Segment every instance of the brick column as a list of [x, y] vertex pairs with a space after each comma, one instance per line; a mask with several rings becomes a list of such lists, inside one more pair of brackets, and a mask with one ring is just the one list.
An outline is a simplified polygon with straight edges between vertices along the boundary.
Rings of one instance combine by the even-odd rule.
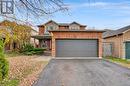
[[55, 44], [55, 39], [56, 38], [52, 37], [52, 57], [55, 57], [55, 52], [56, 54], [55, 47], [56, 47]]
[[100, 37], [99, 40], [99, 58], [102, 58], [102, 51], [103, 53], [102, 46], [102, 40], [103, 42], [102, 37]]
[[39, 26], [39, 35], [44, 35], [45, 28], [43, 27], [45, 26]]

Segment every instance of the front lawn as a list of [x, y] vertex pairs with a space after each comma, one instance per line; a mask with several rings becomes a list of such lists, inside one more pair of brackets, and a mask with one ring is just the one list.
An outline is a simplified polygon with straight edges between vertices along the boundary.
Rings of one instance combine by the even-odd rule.
[[108, 60], [115, 63], [119, 64], [126, 67], [130, 68], [130, 60], [123, 59], [114, 57], [109, 56], [111, 57], [104, 57], [104, 59]]
[[[9, 61], [9, 79], [4, 81], [0, 84], [0, 86], [32, 86], [32, 85], [38, 78], [40, 73], [45, 66], [48, 62], [49, 61], [44, 61], [42, 58], [42, 60], [38, 58], [36, 57], [38, 56], [18, 56], [14, 57], [10, 57], [6, 59]], [[40, 60], [37, 60], [38, 59]]]
[[8, 79], [3, 81], [0, 83], [0, 86], [18, 86], [19, 84], [19, 80]]
[[9, 53], [9, 51], [5, 53], [6, 55], [6, 57], [14, 57], [23, 55], [25, 55], [16, 51], [11, 52], [11, 50]]

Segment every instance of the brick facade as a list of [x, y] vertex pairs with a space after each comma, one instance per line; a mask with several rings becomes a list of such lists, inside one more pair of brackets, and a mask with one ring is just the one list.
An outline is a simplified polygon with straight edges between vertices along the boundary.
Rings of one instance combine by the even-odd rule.
[[[56, 45], [55, 47], [56, 43], [56, 39], [97, 39], [98, 41], [98, 56], [101, 57], [102, 57], [102, 31], [98, 31], [94, 30], [90, 31], [88, 30], [87, 32], [86, 27], [86, 25], [82, 25], [75, 22], [71, 23], [57, 23], [53, 21], [50, 21], [44, 24], [39, 26], [39, 35], [43, 35], [44, 36], [45, 29], [47, 29], [47, 27], [52, 27], [53, 25], [54, 29], [54, 30], [50, 31], [50, 32], [49, 36], [50, 35], [53, 37], [49, 40], [51, 40], [50, 43], [51, 44], [52, 56], [55, 57], [56, 55]], [[53, 31], [55, 30], [59, 30], [60, 31]], [[75, 31], [75, 30], [79, 30], [77, 31]], [[40, 42], [41, 44], [43, 43], [41, 42]], [[72, 30], [73, 30], [74, 30], [73, 32]], [[41, 39], [40, 41], [42, 41]]]
[[39, 26], [39, 35], [44, 35], [45, 28], [43, 27], [45, 26]]
[[59, 26], [59, 30], [65, 30], [69, 28], [68, 26]]
[[104, 39], [103, 42], [112, 43], [112, 56], [115, 57], [121, 57], [122, 56], [121, 53], [122, 55], [121, 50], [123, 43], [122, 45], [123, 41], [122, 37], [124, 36], [121, 35], [117, 35], [119, 36], [116, 36]]
[[89, 32], [85, 31], [86, 32], [82, 32], [78, 31], [80, 32], [51, 32], [52, 38], [52, 56], [55, 57], [56, 55], [56, 45], [55, 47], [56, 43], [56, 39], [98, 39], [98, 48], [99, 46], [98, 50], [98, 54], [101, 59], [102, 55], [102, 32], [95, 32], [97, 31], [93, 32]]
[[77, 25], [75, 26], [79, 27], [80, 30], [85, 30], [86, 26], [85, 25], [81, 25], [77, 23], [76, 24], [74, 23], [69, 23], [63, 24], [59, 24], [54, 21], [50, 21], [42, 25], [37, 26], [39, 27], [39, 35], [44, 35], [45, 29], [48, 29], [45, 27], [50, 26], [54, 26], [56, 30], [70, 30], [70, 27], [73, 25]]

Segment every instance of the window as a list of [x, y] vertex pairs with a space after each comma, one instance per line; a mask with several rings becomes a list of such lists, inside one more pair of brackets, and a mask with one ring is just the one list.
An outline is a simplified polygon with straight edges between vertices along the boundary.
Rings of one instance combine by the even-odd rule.
[[55, 28], [52, 26], [51, 26], [47, 29], [52, 30]]
[[45, 34], [49, 34], [48, 30], [55, 30], [55, 26], [49, 25], [51, 26], [46, 26], [45, 30]]
[[47, 27], [46, 29], [45, 27], [45, 34], [49, 34]]
[[58, 28], [56, 26], [50, 25], [51, 26], [47, 26], [46, 29], [49, 30], [56, 30]]
[[46, 29], [49, 30], [55, 30], [55, 26], [47, 26]]
[[75, 25], [71, 25], [70, 28], [70, 30], [79, 30], [81, 28], [79, 26]]
[[72, 30], [78, 30], [79, 28], [75, 26], [71, 27]]

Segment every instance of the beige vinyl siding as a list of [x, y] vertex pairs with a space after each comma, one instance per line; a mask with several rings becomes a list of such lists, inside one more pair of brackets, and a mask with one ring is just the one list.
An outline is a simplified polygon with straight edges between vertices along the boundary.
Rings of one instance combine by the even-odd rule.
[[121, 59], [122, 55], [121, 53], [122, 47], [121, 48], [122, 44], [123, 46], [122, 41], [123, 36], [121, 35], [117, 36], [116, 36], [104, 39], [104, 42], [109, 42], [113, 44], [113, 51], [112, 55], [115, 57], [120, 57]]
[[104, 39], [104, 42], [109, 42], [113, 43], [113, 52], [112, 56], [122, 58], [126, 57], [125, 56], [125, 43], [126, 41], [130, 41], [130, 29], [128, 32], [127, 30], [124, 34], [123, 32], [123, 35], [119, 35], [112, 37], [111, 37]]
[[130, 30], [126, 32], [125, 31], [123, 38], [124, 41], [130, 41]]

